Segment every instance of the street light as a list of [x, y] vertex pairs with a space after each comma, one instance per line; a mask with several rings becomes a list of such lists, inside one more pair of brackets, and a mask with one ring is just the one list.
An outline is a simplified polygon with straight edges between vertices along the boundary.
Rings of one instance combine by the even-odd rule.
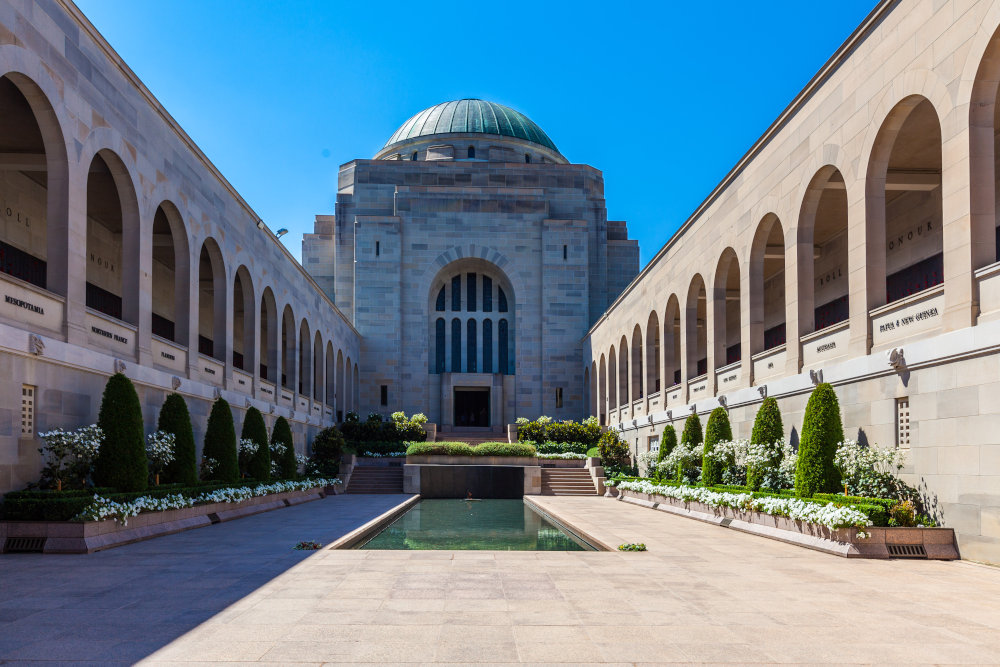
[[288, 233], [288, 229], [284, 228], [281, 228], [276, 231], [275, 235], [279, 238]]

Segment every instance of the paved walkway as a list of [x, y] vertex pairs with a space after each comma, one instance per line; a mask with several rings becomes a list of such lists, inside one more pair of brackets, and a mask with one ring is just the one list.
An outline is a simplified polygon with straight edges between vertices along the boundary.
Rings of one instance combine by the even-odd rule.
[[646, 553], [320, 551], [307, 554], [287, 550], [298, 539], [328, 541], [404, 498], [400, 496], [342, 496], [89, 556], [0, 556], [0, 659], [131, 661], [147, 656], [149, 662], [392, 663], [544, 663], [789, 662], [1000, 663], [1000, 569], [965, 563], [847, 560], [599, 497], [539, 497], [548, 510], [607, 542], [642, 541], [651, 549]]

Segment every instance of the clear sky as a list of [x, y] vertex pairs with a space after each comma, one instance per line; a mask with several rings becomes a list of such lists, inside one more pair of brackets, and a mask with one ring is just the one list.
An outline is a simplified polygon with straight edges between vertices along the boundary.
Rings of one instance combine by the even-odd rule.
[[219, 169], [272, 229], [289, 228], [285, 243], [299, 258], [302, 233], [312, 232], [314, 215], [334, 213], [338, 165], [355, 158], [370, 158], [408, 117], [435, 103], [466, 97], [477, 97], [512, 106], [539, 124], [570, 161], [589, 164], [604, 171], [609, 219], [628, 221], [631, 236], [639, 240], [643, 266], [655, 253], [873, 8], [873, 0], [737, 2], [516, 2], [365, 2], [262, 0], [76, 0], [81, 9]]

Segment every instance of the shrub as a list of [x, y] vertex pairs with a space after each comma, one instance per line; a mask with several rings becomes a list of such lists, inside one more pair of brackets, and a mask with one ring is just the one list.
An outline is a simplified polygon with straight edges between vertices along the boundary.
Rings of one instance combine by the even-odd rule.
[[39, 484], [44, 488], [54, 488], [59, 491], [74, 488], [85, 488], [92, 474], [93, 464], [104, 438], [103, 433], [97, 423], [71, 431], [65, 431], [59, 428], [39, 434], [45, 444], [37, 450], [43, 455], [46, 464], [42, 471]]
[[536, 457], [536, 449], [532, 446], [525, 443], [491, 442], [484, 442], [473, 448], [473, 456], [521, 457]]
[[[768, 397], [763, 402], [756, 415], [750, 441], [754, 445], [769, 445], [782, 442], [784, 437], [784, 431], [779, 407], [776, 398]], [[765, 450], [761, 448], [762, 452], [770, 452], [770, 458], [763, 464], [756, 463], [748, 466], [747, 473], [747, 484], [750, 489], [755, 490], [759, 489], [763, 483], [765, 475], [768, 469], [776, 469], [780, 466], [781, 458], [781, 451], [778, 447]]]
[[423, 442], [410, 444], [406, 451], [407, 456], [491, 456], [514, 457], [536, 457], [536, 451], [534, 447], [525, 443], [490, 442], [482, 443], [475, 447], [463, 442]]
[[267, 430], [262, 413], [255, 407], [250, 407], [245, 416], [240, 436], [241, 440], [248, 439], [254, 441], [257, 445], [257, 449], [248, 462], [246, 468], [248, 476], [259, 481], [269, 481], [271, 464]]
[[534, 421], [523, 418], [517, 419], [518, 433], [518, 441], [535, 443], [550, 442], [560, 444], [572, 444], [577, 445], [578, 449], [563, 451], [573, 451], [581, 454], [591, 447], [598, 446], [602, 432], [598, 420], [594, 417], [590, 417], [582, 422], [576, 422], [569, 420], [554, 422], [548, 417], [543, 416]]
[[631, 464], [630, 452], [628, 444], [620, 438], [616, 431], [609, 430], [601, 435], [599, 449], [606, 477], [610, 479], [620, 475], [636, 475], [638, 471]]
[[341, 433], [336, 427], [329, 427], [320, 431], [313, 440], [312, 447], [312, 452], [307, 465], [308, 474], [315, 474], [327, 477], [332, 477], [338, 474], [343, 450], [345, 443]]
[[113, 487], [121, 491], [142, 491], [148, 488], [148, 465], [146, 453], [143, 421], [140, 402], [132, 382], [123, 373], [116, 373], [109, 378], [104, 391], [97, 424], [102, 430], [104, 438], [94, 464], [93, 477], [96, 485]]
[[671, 425], [667, 425], [661, 435], [660, 446], [656, 462], [655, 479], [660, 480], [662, 473], [659, 466], [663, 461], [664, 457], [668, 456], [677, 446], [677, 438], [675, 428]]
[[732, 434], [728, 416], [724, 408], [718, 407], [711, 412], [706, 428], [704, 445], [703, 450], [702, 479], [704, 485], [709, 486], [721, 483], [723, 470], [732, 462], [716, 460], [711, 454], [718, 443], [732, 441]]
[[585, 454], [589, 447], [586, 443], [574, 442], [561, 442], [547, 441], [539, 443], [535, 442], [519, 440], [521, 442], [534, 445], [539, 453], [548, 454], [561, 454], [566, 453]]
[[225, 482], [235, 482], [240, 478], [235, 429], [231, 410], [227, 401], [220, 397], [214, 402], [207, 424], [202, 453], [203, 459], [209, 459], [215, 463], [208, 475], [209, 479]]
[[600, 450], [599, 446], [595, 446], [589, 448], [586, 452], [586, 457], [596, 458], [600, 458]]
[[364, 445], [374, 442], [402, 442], [413, 441], [420, 442], [426, 440], [426, 432], [423, 427], [427, 420], [425, 415], [417, 413], [407, 418], [404, 412], [394, 412], [389, 420], [383, 420], [382, 416], [377, 413], [371, 413], [364, 422], [360, 421], [355, 413], [348, 413], [340, 428], [344, 439], [349, 443], [359, 443], [358, 450], [370, 449]]
[[294, 479], [297, 475], [298, 465], [295, 456], [294, 444], [292, 432], [288, 421], [282, 416], [277, 419], [272, 432], [271, 441], [272, 448], [279, 450], [279, 455], [274, 460], [280, 479]]
[[[697, 413], [692, 413], [685, 421], [680, 444], [688, 451], [692, 453], [700, 449], [703, 442], [702, 429], [700, 419]], [[697, 457], [689, 455], [678, 457], [679, 465], [677, 473], [677, 480], [695, 480], [699, 474], [697, 470]]]
[[198, 474], [196, 448], [190, 416], [184, 398], [176, 392], [168, 395], [160, 411], [157, 428], [161, 431], [172, 433], [175, 437], [174, 458], [166, 467], [162, 476], [163, 481], [167, 483], [181, 483], [187, 485], [197, 484]]
[[838, 490], [840, 485], [840, 476], [834, 462], [838, 444], [844, 440], [842, 424], [837, 397], [830, 383], [821, 383], [813, 391], [808, 401], [803, 422], [802, 435], [800, 440], [795, 480], [796, 495], [800, 497], [810, 497], [817, 492], [833, 492]]

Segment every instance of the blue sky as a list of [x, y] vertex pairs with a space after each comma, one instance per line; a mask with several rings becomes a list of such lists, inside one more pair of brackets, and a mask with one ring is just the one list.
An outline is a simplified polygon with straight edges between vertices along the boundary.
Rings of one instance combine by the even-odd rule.
[[873, 8], [872, 0], [823, 3], [778, 0], [766, 3], [595, 3], [360, 2], [255, 0], [173, 0], [166, 2], [123, 0], [76, 0], [81, 9], [194, 140], [272, 229], [289, 228], [285, 242], [298, 258], [302, 233], [311, 231], [315, 214], [333, 214], [338, 165], [355, 158], [370, 158], [406, 118], [437, 102], [475, 96], [512, 106], [538, 122], [569, 160], [592, 165], [604, 171], [609, 219], [628, 220], [631, 237], [639, 239], [643, 266]]

